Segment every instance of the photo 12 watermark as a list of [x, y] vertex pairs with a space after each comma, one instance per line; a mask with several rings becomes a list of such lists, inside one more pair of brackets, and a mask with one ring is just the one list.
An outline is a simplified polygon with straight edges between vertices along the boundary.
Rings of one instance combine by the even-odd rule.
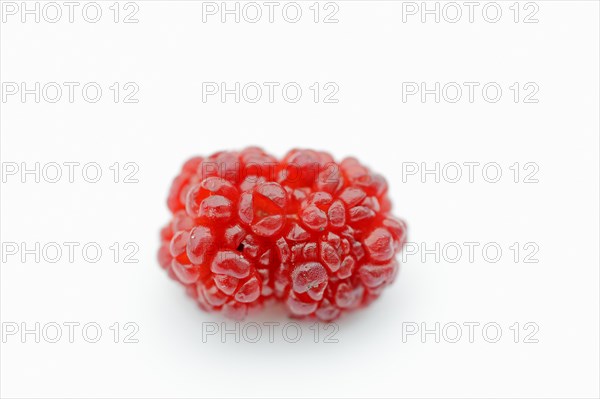
[[101, 243], [94, 241], [80, 242], [82, 241], [74, 241], [54, 242], [56, 241], [42, 242], [39, 241], [31, 242], [2, 241], [1, 246], [1, 252], [0, 257], [3, 264], [9, 263], [19, 263], [23, 264], [34, 263], [47, 263], [51, 264], [62, 263], [72, 264], [77, 263], [92, 264], [97, 263], [103, 259], [107, 259], [115, 263], [139, 263], [137, 256], [140, 249], [139, 244], [133, 241], [123, 242]]
[[334, 1], [322, 2], [300, 1], [296, 2], [292, 1], [282, 2], [274, 1], [204, 1], [200, 3], [202, 8], [202, 23], [245, 23], [249, 24], [266, 23], [271, 24], [281, 22], [292, 24], [307, 21], [316, 24], [339, 24], [340, 3]]
[[301, 102], [309, 102], [327, 104], [335, 104], [340, 102], [339, 98], [340, 86], [335, 82], [323, 82], [301, 83], [293, 81], [281, 82], [275, 81], [253, 82], [202, 82], [202, 103], [284, 103], [293, 104]]
[[540, 166], [537, 162], [531, 161], [502, 162], [492, 161], [459, 160], [461, 161], [432, 162], [420, 161], [422, 162], [406, 161], [401, 163], [401, 169], [402, 183], [465, 183], [494, 183], [505, 182], [535, 184], [540, 182], [539, 176]]
[[425, 263], [433, 262], [436, 263], [449, 263], [453, 264], [459, 262], [471, 264], [478, 263], [489, 264], [493, 264], [505, 259], [516, 264], [536, 264], [540, 262], [539, 257], [540, 245], [534, 241], [502, 243], [493, 241], [437, 242], [412, 242], [408, 241], [405, 245], [400, 255], [401, 262], [405, 263], [409, 261]]
[[32, 82], [2, 81], [1, 86], [1, 103], [46, 103], [50, 104], [63, 103], [84, 103], [93, 104], [101, 102], [112, 102], [116, 104], [134, 104], [139, 103], [139, 95], [140, 87], [135, 81], [102, 83], [91, 81], [82, 81], [42, 82], [38, 81]]
[[402, 343], [448, 343], [452, 344], [461, 343], [472, 343], [482, 342], [493, 344], [503, 341], [515, 343], [532, 344], [540, 343], [538, 336], [540, 329], [539, 325], [534, 322], [516, 322], [508, 324], [491, 321], [480, 322], [476, 321], [470, 321], [458, 322], [454, 321], [444, 322], [421, 322], [407, 321], [402, 323], [401, 332], [401, 337]]
[[323, 323], [317, 322], [309, 323], [291, 322], [277, 322], [203, 322], [201, 336], [203, 343], [219, 342], [220, 343], [282, 343], [293, 344], [301, 342], [324, 343], [340, 343], [338, 335], [339, 329], [339, 325], [335, 323]]
[[465, 23], [472, 24], [476, 23], [495, 24], [504, 20], [512, 23], [535, 24], [539, 23], [539, 15], [540, 7], [538, 2], [508, 1], [489, 2], [471, 1], [401, 1], [401, 23], [443, 23], [450, 24]]
[[139, 23], [140, 3], [130, 1], [126, 2], [118, 1], [87, 1], [83, 2], [77, 1], [2, 1], [0, 4], [1, 20], [3, 24], [18, 24], [37, 23], [56, 24], [63, 23], [72, 24], [81, 22], [91, 24], [107, 21], [112, 23], [135, 24]]
[[491, 81], [467, 81], [459, 82], [453, 81], [449, 82], [431, 81], [412, 82], [404, 81], [402, 85], [401, 98], [403, 103], [445, 103], [452, 104], [459, 103], [464, 104], [483, 103], [492, 104], [510, 102], [517, 104], [536, 104], [540, 102], [539, 98], [540, 86], [534, 81], [502, 83]]
[[37, 344], [44, 343], [52, 344], [63, 343], [70, 343], [70, 344], [82, 342], [92, 344], [103, 342], [121, 343], [126, 344], [139, 343], [138, 334], [140, 330], [138, 323], [129, 321], [122, 323], [118, 322], [110, 323], [102, 323], [94, 321], [87, 321], [83, 322], [75, 321], [65, 321], [59, 322], [55, 321], [41, 322], [23, 322], [7, 321], [1, 323], [2, 344], [9, 344], [17, 343], [24, 344], [33, 343]]
[[130, 161], [106, 163], [101, 163], [93, 161], [86, 162], [76, 161], [23, 162], [7, 161], [0, 164], [0, 173], [2, 183], [19, 183], [23, 184], [32, 183], [77, 183], [81, 182], [90, 183], [97, 183], [103, 181], [115, 183], [135, 184], [140, 182], [138, 173], [140, 168], [138, 163]]

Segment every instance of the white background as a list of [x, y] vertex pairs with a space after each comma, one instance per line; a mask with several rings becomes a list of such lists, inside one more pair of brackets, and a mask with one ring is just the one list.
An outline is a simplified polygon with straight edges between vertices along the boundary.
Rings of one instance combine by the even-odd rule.
[[[203, 24], [201, 1], [138, 1], [137, 24], [113, 23], [110, 2], [102, 3], [103, 18], [96, 24], [86, 22], [76, 11], [75, 22], [39, 23], [6, 14], [1, 27], [1, 79], [3, 83], [98, 82], [104, 89], [100, 102], [87, 103], [76, 90], [75, 102], [50, 103], [12, 95], [1, 103], [1, 157], [4, 169], [12, 161], [32, 167], [53, 162], [98, 162], [104, 174], [98, 183], [87, 183], [77, 173], [73, 184], [64, 177], [57, 183], [34, 182], [32, 176], [6, 176], [1, 195], [2, 243], [98, 242], [105, 252], [98, 263], [62, 259], [56, 263], [10, 255], [1, 265], [1, 323], [98, 323], [103, 329], [102, 339], [94, 345], [83, 340], [79, 329], [72, 344], [64, 336], [56, 345], [30, 336], [6, 336], [1, 345], [1, 395], [7, 397], [209, 397], [219, 396], [472, 397], [597, 397], [599, 393], [599, 162], [599, 7], [596, 1], [536, 1], [538, 23], [513, 22], [512, 2], [499, 2], [503, 13], [499, 23], [486, 22], [478, 7], [470, 24], [465, 15], [458, 23], [420, 21], [419, 15], [403, 18], [401, 1], [338, 1], [337, 24], [313, 23], [312, 2], [302, 3], [303, 19], [293, 25], [276, 13], [274, 23], [220, 22], [217, 15]], [[337, 343], [313, 342], [309, 323], [301, 324], [304, 337], [297, 343], [285, 342], [279, 329], [273, 344], [202, 338], [202, 322], [223, 322], [219, 316], [202, 313], [156, 264], [159, 228], [170, 218], [164, 201], [171, 181], [187, 157], [256, 144], [279, 156], [295, 146], [327, 150], [339, 159], [352, 154], [388, 178], [395, 214], [408, 221], [411, 241], [434, 249], [435, 243], [496, 242], [504, 251], [496, 264], [483, 259], [480, 246], [471, 262], [465, 252], [456, 263], [419, 254], [408, 256], [396, 283], [371, 307], [338, 320]], [[202, 82], [297, 82], [304, 89], [301, 101], [220, 102], [217, 96], [202, 102]], [[402, 102], [402, 82], [480, 82], [496, 82], [504, 89], [500, 102], [487, 102], [477, 90], [474, 102], [420, 101], [418, 95]], [[498, 183], [488, 183], [477, 168], [472, 184], [465, 175], [458, 183], [403, 175], [403, 167], [413, 162], [433, 167], [435, 163], [496, 162], [504, 173]], [[497, 343], [487, 343], [479, 327], [471, 344], [465, 334], [457, 344], [430, 335], [402, 337], [403, 323], [425, 323], [428, 328], [455, 322], [499, 323], [503, 335]], [[137, 163], [139, 184], [114, 183], [110, 164]], [[137, 263], [115, 262], [108, 248], [113, 242], [138, 244]], [[136, 82], [138, 103], [113, 103], [110, 84]], [[310, 84], [336, 82], [338, 103], [313, 103]], [[113, 343], [111, 324], [137, 323], [139, 343]], [[514, 102], [511, 84], [533, 82], [538, 86], [537, 103]], [[515, 182], [511, 164], [536, 163], [538, 183]], [[511, 244], [536, 243], [538, 263], [525, 263], [523, 251], [515, 263]], [[251, 321], [290, 322], [279, 309], [256, 315]], [[537, 343], [523, 343], [527, 321], [538, 325]], [[510, 326], [520, 322], [521, 335], [516, 344]]]

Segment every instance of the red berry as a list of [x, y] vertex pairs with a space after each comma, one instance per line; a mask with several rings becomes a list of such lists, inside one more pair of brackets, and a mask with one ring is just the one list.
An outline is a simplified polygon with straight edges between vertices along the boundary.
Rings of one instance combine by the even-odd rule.
[[361, 307], [379, 296], [385, 286], [392, 282], [399, 269], [394, 257], [402, 248], [406, 239], [406, 224], [388, 214], [392, 204], [387, 196], [387, 182], [351, 157], [337, 164], [329, 154], [310, 150], [293, 150], [280, 161], [260, 149], [253, 147], [239, 152], [219, 152], [207, 158], [195, 157], [185, 163], [179, 176], [174, 179], [167, 202], [173, 216], [171, 223], [161, 231], [161, 245], [158, 256], [160, 265], [175, 279], [185, 286], [188, 293], [204, 310], [221, 312], [229, 317], [241, 319], [251, 310], [260, 307], [267, 298], [272, 297], [284, 303], [293, 317], [314, 317], [328, 322], [338, 317], [344, 312]]

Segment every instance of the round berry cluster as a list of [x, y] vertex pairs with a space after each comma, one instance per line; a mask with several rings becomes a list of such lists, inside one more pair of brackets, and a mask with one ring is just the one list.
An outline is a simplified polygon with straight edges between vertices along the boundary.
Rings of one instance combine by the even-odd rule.
[[324, 321], [334, 320], [344, 312], [367, 304], [380, 295], [382, 289], [394, 280], [399, 266], [394, 258], [405, 243], [406, 229], [404, 222], [390, 215], [391, 204], [387, 196], [387, 183], [383, 177], [372, 172], [352, 157], [338, 163], [327, 153], [310, 150], [292, 150], [281, 161], [254, 146], [238, 152], [219, 152], [207, 158], [195, 157], [186, 162], [172, 184], [167, 203], [173, 215], [171, 222], [162, 229], [159, 262], [172, 278], [180, 282], [204, 310], [221, 312], [234, 319], [241, 319], [269, 299], [283, 302], [291, 315], [297, 317], [315, 317]]

